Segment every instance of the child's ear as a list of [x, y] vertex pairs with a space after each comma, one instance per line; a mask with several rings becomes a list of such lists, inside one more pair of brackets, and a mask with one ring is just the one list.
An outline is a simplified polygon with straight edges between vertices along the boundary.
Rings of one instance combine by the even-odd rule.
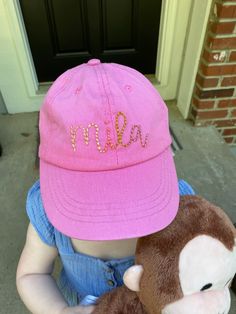
[[136, 292], [140, 290], [139, 285], [140, 281], [143, 271], [143, 267], [140, 265], [134, 265], [127, 269], [125, 273], [124, 274], [123, 279], [124, 283], [127, 287], [128, 288], [133, 291], [137, 291]]

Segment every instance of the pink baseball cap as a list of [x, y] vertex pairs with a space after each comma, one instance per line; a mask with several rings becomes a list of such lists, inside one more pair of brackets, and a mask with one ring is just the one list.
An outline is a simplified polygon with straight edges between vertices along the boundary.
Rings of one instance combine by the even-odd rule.
[[84, 240], [111, 240], [138, 237], [153, 233], [164, 228], [171, 223], [177, 213], [179, 202], [178, 182], [171, 149], [171, 140], [168, 123], [168, 110], [163, 100], [148, 79], [135, 69], [115, 63], [101, 63], [99, 59], [92, 59], [87, 62], [68, 70], [58, 77], [47, 93], [40, 111], [40, 145], [39, 149], [40, 165], [40, 181], [42, 201], [49, 220], [56, 229], [68, 236]]

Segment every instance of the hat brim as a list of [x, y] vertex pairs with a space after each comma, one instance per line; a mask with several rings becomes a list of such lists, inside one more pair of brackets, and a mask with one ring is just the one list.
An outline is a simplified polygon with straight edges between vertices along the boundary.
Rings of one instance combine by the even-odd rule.
[[170, 224], [177, 214], [179, 202], [179, 194], [177, 177], [171, 149], [167, 148], [163, 153], [153, 158], [141, 163], [131, 166], [114, 170], [98, 171], [77, 171], [61, 168], [40, 160], [40, 180], [41, 194], [44, 207], [49, 220], [56, 229], [68, 236], [84, 240], [114, 240], [139, 237], [147, 235], [158, 231], [164, 228]]

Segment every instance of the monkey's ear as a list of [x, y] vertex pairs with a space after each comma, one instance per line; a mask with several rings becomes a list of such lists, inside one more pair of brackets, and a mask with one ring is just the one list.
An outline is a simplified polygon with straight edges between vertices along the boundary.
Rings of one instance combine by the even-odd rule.
[[136, 292], [140, 290], [139, 285], [140, 281], [143, 271], [143, 267], [140, 265], [134, 265], [127, 269], [125, 273], [124, 272], [123, 280], [125, 285], [131, 290]]

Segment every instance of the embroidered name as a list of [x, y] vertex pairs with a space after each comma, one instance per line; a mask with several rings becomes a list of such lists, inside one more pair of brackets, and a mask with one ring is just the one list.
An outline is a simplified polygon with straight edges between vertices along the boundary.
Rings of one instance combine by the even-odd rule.
[[[130, 137], [128, 142], [126, 143], [123, 142], [123, 135], [125, 131], [127, 124], [127, 118], [123, 112], [118, 112], [115, 117], [115, 126], [117, 138], [117, 142], [112, 144], [110, 133], [111, 135], [111, 131], [109, 127], [106, 127], [106, 142], [103, 148], [102, 148], [99, 137], [99, 126], [95, 123], [89, 123], [87, 127], [83, 127], [82, 125], [70, 126], [70, 135], [71, 145], [74, 152], [77, 150], [77, 134], [79, 129], [83, 129], [83, 138], [85, 145], [89, 145], [90, 140], [89, 135], [89, 129], [94, 127], [95, 131], [95, 138], [97, 150], [102, 153], [108, 152], [108, 146], [111, 149], [115, 149], [119, 146], [126, 147], [139, 140], [142, 147], [146, 147], [147, 145], [148, 133], [143, 140], [141, 125], [133, 125], [130, 131]], [[119, 121], [120, 119], [123, 123], [121, 129], [119, 126], [120, 122]]]

